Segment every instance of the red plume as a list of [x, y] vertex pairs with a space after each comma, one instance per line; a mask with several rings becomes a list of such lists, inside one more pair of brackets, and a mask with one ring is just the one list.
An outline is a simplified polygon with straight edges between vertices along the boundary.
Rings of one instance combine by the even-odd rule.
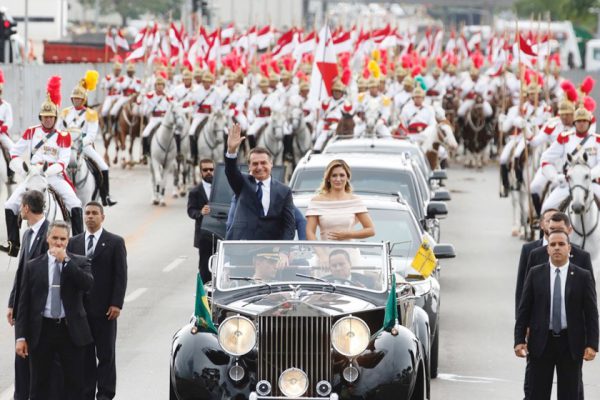
[[293, 69], [295, 63], [293, 59], [290, 57], [288, 57], [283, 59], [283, 64], [286, 71], [291, 72]]
[[560, 85], [560, 86], [564, 92], [575, 91], [576, 91], [576, 89], [574, 85], [571, 81], [567, 80], [564, 80]]
[[168, 79], [168, 75], [167, 75], [166, 71], [160, 71], [159, 74], [161, 77], [167, 80]]
[[50, 99], [55, 105], [59, 106], [61, 102], [61, 76], [53, 76], [48, 79], [47, 85], [47, 92], [50, 97]]
[[594, 112], [596, 108], [596, 103], [594, 99], [588, 96], [587, 95], [584, 99], [583, 104], [585, 108], [586, 109], [590, 112]]
[[113, 62], [116, 62], [123, 63], [123, 58], [119, 55], [115, 55], [113, 58]]
[[277, 62], [277, 60], [271, 60], [270, 65], [272, 69], [276, 74], [280, 74], [281, 71]]
[[586, 76], [582, 82], [580, 86], [581, 91], [588, 95], [591, 93], [595, 84], [595, 80], [590, 76]]
[[352, 111], [353, 107], [352, 103], [346, 101], [345, 103], [344, 101], [343, 109], [345, 113], [350, 114]]
[[208, 63], [209, 70], [210, 70], [212, 74], [215, 74], [216, 68], [216, 62], [213, 60], [209, 60]]
[[383, 49], [381, 50], [380, 51], [380, 55], [382, 63], [388, 64], [388, 54], [387, 50]]
[[268, 78], [269, 76], [269, 69], [267, 64], [263, 62], [264, 63], [260, 63], [259, 68], [261, 71], [262, 75]]
[[386, 76], [388, 71], [387, 69], [387, 65], [383, 62], [379, 64], [381, 74], [385, 76]]
[[524, 78], [527, 85], [531, 84], [532, 75], [532, 71], [530, 69], [526, 69], [524, 73]]
[[362, 75], [364, 79], [368, 79], [370, 75], [370, 72], [366, 66], [363, 70], [363, 71]]
[[4, 74], [1, 68], [0, 70], [0, 84], [1, 84], [5, 83], [5, 79]]
[[187, 68], [190, 72], [193, 71], [193, 67], [191, 63], [187, 60], [188, 59], [184, 60], [183, 66]]
[[436, 64], [438, 68], [442, 69], [443, 65], [443, 60], [441, 56], [437, 56], [439, 57], [436, 57]]
[[297, 78], [301, 81], [308, 81], [308, 79], [307, 75], [303, 72], [299, 70], [296, 74]]
[[350, 69], [347, 68], [343, 70], [343, 71], [341, 79], [342, 83], [346, 86], [348, 86], [350, 82], [352, 74]]
[[413, 68], [411, 72], [411, 76], [414, 78], [415, 77], [421, 73], [421, 69], [418, 65], [417, 67]]
[[569, 89], [564, 91], [568, 100], [572, 102], [576, 102], [578, 98], [578, 94], [575, 88], [573, 87], [574, 88], [569, 88]]

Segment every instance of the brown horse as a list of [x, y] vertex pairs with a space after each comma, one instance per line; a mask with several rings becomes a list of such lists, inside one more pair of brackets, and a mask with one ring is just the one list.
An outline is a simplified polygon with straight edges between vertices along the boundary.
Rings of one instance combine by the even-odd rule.
[[354, 132], [355, 123], [353, 118], [355, 114], [351, 113], [347, 113], [342, 110], [342, 117], [338, 123], [336, 130], [336, 136], [353, 136]]
[[462, 134], [463, 142], [466, 150], [465, 167], [473, 167], [482, 168], [484, 163], [484, 153], [487, 148], [492, 137], [485, 117], [483, 105], [483, 98], [477, 95], [475, 102], [465, 115], [464, 124], [462, 128]]
[[[122, 167], [125, 168], [127, 166], [131, 167], [140, 161], [133, 161], [133, 149], [136, 138], [140, 137], [145, 121], [144, 117], [140, 116], [139, 105], [135, 103], [135, 97], [133, 97], [124, 104], [119, 114], [113, 135], [109, 135], [108, 141], [105, 145], [107, 149], [113, 139], [115, 140], [115, 146], [116, 152], [113, 160], [113, 164], [117, 164], [119, 159], [119, 151], [128, 151], [129, 155], [128, 161], [123, 154], [121, 157]], [[127, 137], [130, 137], [129, 148], [127, 148]]]
[[448, 90], [445, 94], [442, 99], [442, 108], [444, 109], [446, 118], [451, 126], [454, 133], [457, 141], [460, 142], [461, 140], [461, 133], [459, 128], [458, 130], [458, 122], [457, 113], [459, 106], [459, 98], [453, 90]]

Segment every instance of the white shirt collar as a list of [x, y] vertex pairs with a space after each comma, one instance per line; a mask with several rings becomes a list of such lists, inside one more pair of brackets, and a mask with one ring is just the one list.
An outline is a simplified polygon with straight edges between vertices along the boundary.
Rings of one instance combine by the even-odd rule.
[[255, 178], [257, 185], [259, 181], [263, 183], [263, 187], [268, 187], [269, 189], [271, 182], [271, 176], [270, 176], [266, 179], [261, 181], [261, 180]]
[[37, 231], [38, 233], [40, 229], [45, 220], [45, 218], [41, 218], [40, 220], [30, 227], [35, 235], [36, 233], [37, 235]]
[[550, 260], [550, 264], [551, 268], [559, 268], [561, 272], [566, 271], [567, 268], [569, 264], [569, 262], [568, 260], [565, 264], [561, 266], [558, 266], [554, 265]]
[[[94, 238], [94, 240], [98, 240], [102, 233], [103, 233], [103, 229], [102, 226], [99, 230], [94, 233], [93, 232]], [[86, 229], [85, 233], [85, 237], [86, 241], [92, 233], [91, 233]]]

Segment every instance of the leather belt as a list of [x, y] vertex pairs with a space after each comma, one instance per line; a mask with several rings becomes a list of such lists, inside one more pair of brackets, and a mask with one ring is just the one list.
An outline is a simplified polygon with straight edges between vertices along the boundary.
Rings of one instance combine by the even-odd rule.
[[551, 330], [549, 330], [549, 334], [551, 337], [558, 338], [563, 337], [567, 335], [568, 331], [567, 329], [563, 329], [557, 334], [555, 333]]
[[156, 112], [152, 112], [152, 116], [155, 117], [160, 117], [164, 116], [166, 112], [164, 111], [154, 111]]
[[271, 114], [271, 109], [267, 107], [260, 107], [258, 111], [258, 116], [261, 117], [269, 117]]
[[43, 317], [43, 319], [45, 322], [52, 323], [58, 325], [65, 323], [66, 325], [66, 318], [51, 318]]
[[425, 129], [428, 125], [424, 123], [412, 123], [414, 124], [410, 124], [408, 128], [408, 133], [410, 134], [414, 134], [419, 133]]

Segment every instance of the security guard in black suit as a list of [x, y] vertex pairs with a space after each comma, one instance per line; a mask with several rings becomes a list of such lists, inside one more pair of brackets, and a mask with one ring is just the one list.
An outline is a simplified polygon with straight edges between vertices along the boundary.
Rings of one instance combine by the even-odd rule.
[[530, 399], [535, 400], [550, 400], [555, 367], [558, 383], [558, 400], [576, 400], [580, 395], [582, 360], [593, 361], [598, 350], [599, 331], [598, 324], [598, 312], [595, 285], [590, 273], [569, 262], [570, 246], [568, 233], [556, 230], [548, 236], [548, 251], [550, 259], [548, 263], [534, 267], [527, 276], [515, 326], [514, 352], [519, 357], [529, 356], [531, 386]]
[[81, 399], [83, 395], [83, 372], [84, 350], [93, 340], [88, 323], [83, 302], [84, 294], [93, 287], [93, 278], [90, 264], [87, 258], [66, 252], [66, 248], [69, 238], [70, 226], [63, 221], [55, 221], [49, 225], [47, 239], [49, 251], [39, 257], [29, 261], [25, 266], [21, 282], [16, 323], [16, 354], [24, 358], [30, 357], [31, 385], [30, 400], [48, 399], [53, 359], [58, 354], [64, 372], [65, 394], [67, 399]]
[[103, 206], [97, 202], [93, 201], [86, 204], [84, 210], [84, 223], [86, 228], [85, 232], [76, 236], [71, 239], [67, 248], [71, 252], [86, 256], [91, 262], [92, 273], [94, 277], [94, 285], [91, 291], [83, 298], [94, 343], [86, 347], [85, 362], [85, 382], [84, 399], [93, 400], [97, 398], [103, 400], [114, 399], [116, 391], [116, 362], [115, 354], [117, 331], [117, 321], [123, 307], [127, 284], [127, 255], [125, 243], [123, 238], [104, 229], [103, 224], [105, 217]]
[[209, 159], [204, 159], [200, 161], [201, 181], [198, 185], [191, 189], [188, 196], [187, 211], [189, 217], [195, 220], [194, 245], [199, 251], [199, 272], [204, 283], [209, 282], [212, 277], [211, 273], [208, 268], [208, 260], [215, 250], [216, 241], [207, 233], [203, 233], [201, 228], [203, 217], [210, 213], [209, 201], [212, 188], [212, 182], [214, 174], [214, 162]]

